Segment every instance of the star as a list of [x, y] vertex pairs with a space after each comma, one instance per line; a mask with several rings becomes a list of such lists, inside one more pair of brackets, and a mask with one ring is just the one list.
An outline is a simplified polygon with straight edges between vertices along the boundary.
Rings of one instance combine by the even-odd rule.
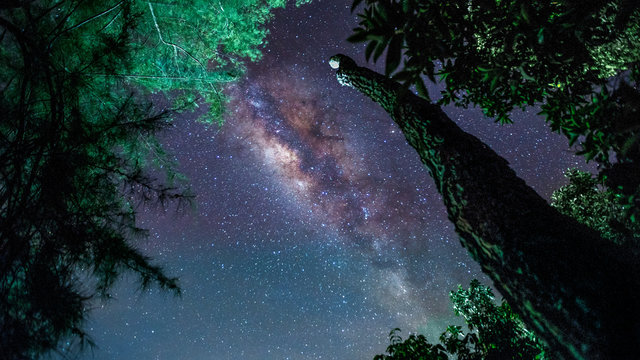
[[[370, 100], [338, 83], [329, 58], [338, 52], [364, 60], [364, 47], [345, 42], [358, 21], [341, 0], [318, 0], [309, 5], [276, 12], [262, 61], [248, 66], [246, 78], [224, 90], [231, 99], [222, 128], [207, 127], [192, 121], [196, 113], [176, 120], [174, 129], [162, 137], [167, 149], [177, 158], [197, 197], [196, 209], [177, 215], [172, 211], [149, 209], [138, 220], [155, 235], [140, 244], [151, 257], [181, 279], [182, 299], [135, 292], [135, 285], [124, 279], [113, 293], [115, 299], [93, 312], [89, 321], [98, 348], [93, 355], [96, 359], [239, 359], [370, 359], [386, 349], [389, 330], [400, 326], [404, 334], [420, 331], [432, 342], [451, 324], [462, 324], [452, 313], [448, 295], [459, 284], [467, 286], [472, 278], [491, 284], [457, 239], [431, 178], [392, 120]], [[506, 159], [526, 181], [546, 197], [563, 183], [563, 169], [577, 164], [574, 156], [566, 151], [566, 139], [550, 134], [543, 120], [536, 117], [534, 110], [517, 114], [513, 125], [500, 127], [474, 109], [444, 109], [465, 130], [481, 138]]]

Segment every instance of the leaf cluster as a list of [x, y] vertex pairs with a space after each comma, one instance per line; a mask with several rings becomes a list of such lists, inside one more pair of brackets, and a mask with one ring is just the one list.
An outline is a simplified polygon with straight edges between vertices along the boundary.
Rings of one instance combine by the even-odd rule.
[[444, 86], [438, 103], [465, 107], [472, 105], [480, 107], [485, 114], [501, 123], [511, 123], [510, 114], [514, 109], [538, 105], [552, 130], [566, 136], [570, 145], [577, 145], [577, 154], [598, 162], [602, 167], [601, 178], [606, 180], [606, 185], [624, 197], [629, 209], [627, 217], [636, 216], [640, 209], [640, 125], [639, 115], [640, 93], [637, 88], [640, 71], [640, 10], [637, 3], [621, 0], [605, 2], [498, 0], [446, 1], [427, 0], [354, 0], [352, 10], [365, 3], [359, 16], [361, 20], [349, 40], [353, 42], [367, 42], [366, 57], [377, 61], [386, 50], [386, 74], [408, 86], [413, 85], [427, 99], [423, 77], [435, 82], [437, 78]]
[[[69, 356], [69, 346], [58, 347], [63, 338], [80, 345], [93, 344], [82, 328], [84, 317], [94, 302], [110, 298], [110, 288], [124, 272], [137, 274], [142, 289], [155, 285], [179, 294], [177, 279], [170, 277], [137, 248], [137, 241], [147, 237], [147, 232], [136, 225], [136, 212], [144, 205], [174, 203], [179, 208], [190, 203], [193, 197], [183, 176], [176, 171], [177, 164], [162, 148], [155, 135], [171, 126], [170, 118], [176, 111], [191, 109], [203, 103], [210, 109], [201, 121], [220, 121], [225, 102], [221, 87], [242, 75], [244, 60], [258, 60], [266, 31], [263, 26], [271, 17], [271, 9], [285, 5], [285, 0], [160, 1], [124, 0], [47, 0], [43, 1], [16, 1], [0, 5], [0, 203], [0, 358], [36, 358], [51, 351]], [[164, 98], [157, 107], [150, 102], [158, 93], [167, 95], [178, 109], [168, 110]]]
[[448, 358], [444, 346], [439, 344], [433, 345], [429, 343], [424, 335], [410, 334], [408, 338], [403, 341], [398, 332], [402, 331], [398, 328], [394, 328], [389, 334], [390, 344], [386, 350], [387, 354], [376, 355], [373, 360], [447, 360]]
[[[251, 0], [210, 2], [202, 0], [150, 1], [129, 1], [137, 18], [136, 28], [132, 35], [133, 58], [137, 59], [127, 71], [107, 72], [95, 75], [120, 77], [126, 82], [144, 89], [150, 93], [164, 93], [178, 99], [177, 108], [184, 110], [191, 110], [201, 105], [207, 106], [208, 110], [200, 119], [206, 123], [221, 122], [227, 99], [222, 90], [227, 83], [238, 80], [245, 72], [244, 61], [257, 61], [261, 56], [261, 52], [267, 32], [263, 25], [272, 17], [272, 10], [276, 7], [283, 7], [286, 3], [281, 0]], [[106, 19], [101, 22], [95, 20], [95, 26], [110, 28]]]
[[599, 232], [603, 238], [622, 244], [627, 244], [637, 248], [640, 237], [640, 227], [623, 216], [625, 209], [620, 196], [616, 196], [612, 191], [604, 189], [601, 182], [589, 173], [574, 169], [570, 169], [565, 172], [565, 176], [569, 179], [569, 183], [553, 192], [551, 205], [562, 213], [575, 219], [579, 222]]
[[477, 280], [472, 280], [468, 291], [459, 286], [457, 291], [450, 294], [455, 314], [464, 318], [469, 330], [466, 335], [461, 326], [448, 326], [446, 330], [440, 337], [441, 344], [430, 344], [423, 335], [410, 335], [404, 342], [398, 334], [400, 329], [396, 328], [389, 333], [390, 344], [385, 355], [375, 355], [374, 360], [418, 359], [427, 360], [445, 360], [453, 357], [459, 360], [510, 359], [520, 359], [527, 360], [548, 358], [543, 347], [534, 335], [527, 330], [517, 314], [513, 313], [507, 303], [503, 301], [500, 306], [495, 304], [492, 291], [487, 287], [481, 285]]
[[[188, 202], [192, 196], [153, 135], [169, 126], [166, 112], [157, 112], [116, 77], [95, 77], [96, 73], [119, 72], [132, 68], [131, 44], [138, 20], [131, 2], [40, 2], [4, 11], [0, 15], [0, 24], [3, 28], [0, 49], [0, 112], [4, 115], [0, 127], [0, 296], [0, 347], [6, 358], [35, 358], [56, 348], [62, 338], [70, 337], [84, 344], [92, 344], [81, 327], [87, 310], [96, 299], [109, 297], [109, 289], [125, 270], [137, 274], [142, 288], [154, 285], [179, 293], [177, 280], [168, 276], [135, 247], [135, 241], [146, 236], [146, 232], [136, 226], [135, 215], [139, 202], [178, 200]], [[97, 16], [106, 18], [109, 26], [85, 27]]]

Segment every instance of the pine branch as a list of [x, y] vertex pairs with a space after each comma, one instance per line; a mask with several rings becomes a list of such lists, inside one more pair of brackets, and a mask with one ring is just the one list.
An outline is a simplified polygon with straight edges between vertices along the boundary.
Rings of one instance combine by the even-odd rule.
[[178, 45], [164, 40], [163, 36], [156, 18], [154, 10], [150, 1], [148, 3], [155, 27], [158, 33], [160, 41], [164, 44], [168, 46], [173, 47], [174, 51], [174, 56], [177, 57], [177, 51], [178, 49], [185, 53], [188, 56], [198, 63], [205, 70], [205, 66], [196, 58], [189, 52], [185, 49]]
[[60, 35], [78, 28], [85, 24], [105, 15], [109, 13], [119, 7], [124, 3], [124, 0], [121, 0], [121, 1], [112, 7], [103, 11], [102, 12], [90, 17], [71, 27], [64, 30], [60, 33]]

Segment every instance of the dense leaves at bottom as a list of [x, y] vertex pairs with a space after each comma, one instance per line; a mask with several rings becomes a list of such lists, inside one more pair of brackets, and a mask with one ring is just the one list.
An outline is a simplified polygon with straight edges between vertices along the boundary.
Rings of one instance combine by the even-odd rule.
[[440, 337], [441, 344], [432, 344], [428, 342], [425, 336], [412, 334], [403, 341], [398, 327], [389, 333], [390, 344], [386, 349], [386, 354], [376, 355], [373, 360], [447, 360], [451, 358], [461, 360], [500, 360], [509, 359], [534, 360], [549, 359], [543, 347], [534, 335], [527, 330], [517, 314], [513, 313], [509, 305], [504, 300], [500, 306], [495, 304], [492, 291], [487, 287], [481, 285], [477, 280], [472, 280], [468, 291], [459, 286], [458, 290], [450, 294], [455, 314], [464, 318], [469, 330], [466, 335], [461, 326], [449, 326]]

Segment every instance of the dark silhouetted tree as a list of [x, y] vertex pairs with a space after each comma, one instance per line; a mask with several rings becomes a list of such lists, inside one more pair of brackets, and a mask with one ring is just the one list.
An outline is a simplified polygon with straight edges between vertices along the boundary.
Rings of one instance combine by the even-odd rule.
[[[634, 304], [640, 301], [638, 272], [640, 264], [631, 243], [617, 244], [573, 219], [561, 214], [517, 177], [506, 161], [475, 137], [461, 130], [439, 107], [444, 104], [477, 105], [500, 122], [509, 122], [508, 115], [513, 108], [540, 105], [552, 129], [566, 134], [571, 144], [579, 142], [579, 153], [600, 163], [605, 184], [617, 194], [629, 220], [636, 223], [640, 176], [637, 105], [640, 50], [638, 3], [631, 1], [598, 2], [556, 1], [549, 2], [511, 1], [477, 1], [453, 2], [406, 0], [366, 0], [360, 23], [350, 41], [368, 42], [365, 56], [377, 59], [386, 51], [386, 77], [359, 66], [347, 56], [335, 55], [330, 61], [340, 83], [355, 88], [382, 106], [402, 130], [409, 144], [415, 148], [435, 182], [462, 243], [495, 283], [496, 287], [528, 326], [546, 344], [553, 358], [590, 359], [635, 358], [640, 357], [640, 311]], [[431, 103], [422, 79], [422, 74], [434, 81], [439, 77], [446, 87], [437, 103]], [[414, 84], [420, 96], [409, 91]], [[404, 55], [405, 61], [396, 74]], [[355, 0], [354, 7], [364, 1]]]
[[[337, 70], [337, 79], [341, 84], [353, 87], [383, 107], [397, 124], [411, 146], [415, 148], [441, 194], [450, 219], [453, 223], [463, 245], [493, 280], [496, 287], [528, 326], [545, 344], [554, 358], [594, 359], [631, 358], [640, 356], [640, 311], [635, 305], [640, 300], [638, 272], [640, 263], [630, 248], [602, 238], [597, 232], [558, 212], [515, 174], [506, 161], [478, 139], [460, 129], [443, 111], [440, 106], [414, 94], [401, 84], [385, 76], [359, 66], [347, 56], [337, 55], [330, 58], [330, 65]], [[629, 334], [621, 338], [620, 333]]]
[[422, 79], [423, 75], [434, 81], [438, 80], [444, 87], [437, 103], [461, 106], [476, 105], [487, 115], [502, 123], [509, 123], [512, 109], [538, 105], [553, 131], [564, 134], [580, 155], [601, 165], [600, 178], [625, 201], [626, 216], [634, 220], [640, 214], [640, 93], [637, 88], [640, 75], [640, 16], [639, 2], [626, 0], [604, 1], [535, 1], [523, 0], [495, 1], [379, 0], [355, 0], [354, 7], [363, 2], [367, 5], [360, 14], [361, 23], [349, 40], [356, 42], [367, 42], [366, 55], [376, 60], [386, 51], [386, 74], [408, 85], [414, 84], [423, 96], [428, 97]]
[[181, 109], [203, 103], [211, 109], [202, 121], [218, 121], [224, 105], [221, 84], [238, 78], [243, 72], [243, 59], [258, 60], [266, 31], [261, 27], [269, 18], [272, 7], [284, 5], [284, 1], [243, 0], [230, 2], [109, 0], [101, 1], [25, 1], [3, 2], [0, 8], [0, 357], [8, 359], [36, 358], [52, 350], [64, 352], [66, 348], [57, 346], [62, 339], [90, 343], [82, 327], [84, 316], [93, 303], [109, 297], [109, 290], [122, 273], [128, 271], [137, 274], [143, 288], [153, 285], [179, 293], [177, 280], [168, 276], [136, 248], [136, 241], [148, 234], [136, 225], [136, 212], [140, 206], [152, 202], [189, 202], [192, 197], [183, 178], [175, 172], [176, 165], [163, 150], [154, 135], [170, 126], [171, 111], [152, 106], [148, 95], [161, 91], [178, 102]]

